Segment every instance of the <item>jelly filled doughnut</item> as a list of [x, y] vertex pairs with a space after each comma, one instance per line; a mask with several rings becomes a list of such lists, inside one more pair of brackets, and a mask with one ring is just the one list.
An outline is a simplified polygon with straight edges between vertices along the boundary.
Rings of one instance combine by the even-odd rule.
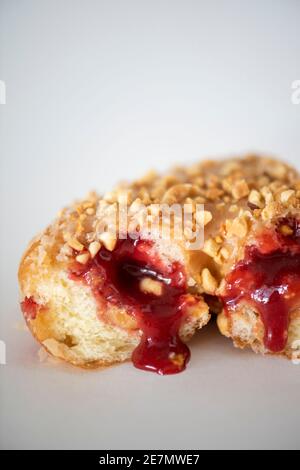
[[251, 346], [255, 351], [285, 355], [293, 359], [300, 357], [300, 229], [299, 205], [300, 186], [298, 173], [283, 163], [266, 158], [251, 156], [241, 159], [202, 162], [191, 167], [177, 168], [165, 176], [150, 173], [132, 184], [124, 184], [102, 198], [95, 193], [63, 210], [49, 227], [31, 243], [21, 262], [19, 276], [22, 299], [21, 306], [28, 325], [34, 336], [51, 354], [78, 366], [89, 367], [105, 366], [131, 359], [136, 367], [164, 374], [177, 373], [184, 369], [189, 359], [189, 350], [186, 343], [196, 331], [207, 324], [212, 312], [216, 313], [219, 330], [239, 347]]
[[143, 226], [142, 218], [160, 218], [159, 213], [154, 215], [155, 207], [150, 208], [150, 203], [159, 201], [159, 194], [165, 193], [165, 202], [176, 195], [176, 201], [184, 201], [193, 190], [191, 185], [181, 183], [175, 176], [162, 178], [151, 175], [127, 188], [120, 188], [102, 198], [94, 194], [62, 211], [55, 222], [46, 229], [44, 233], [32, 242], [22, 260], [19, 273], [22, 296], [22, 309], [28, 325], [33, 334], [51, 354], [79, 366], [88, 367], [104, 366], [131, 359], [136, 367], [164, 374], [180, 372], [189, 360], [189, 350], [185, 343], [189, 340], [196, 330], [202, 328], [210, 319], [209, 308], [192, 279], [193, 267], [189, 259], [192, 255], [185, 248], [184, 240], [174, 240], [171, 233], [169, 238], [156, 237], [142, 231], [136, 236], [125, 237], [115, 236], [108, 230], [111, 216], [115, 211], [120, 218], [119, 210], [125, 197], [128, 203], [131, 226], [133, 218], [138, 226]]

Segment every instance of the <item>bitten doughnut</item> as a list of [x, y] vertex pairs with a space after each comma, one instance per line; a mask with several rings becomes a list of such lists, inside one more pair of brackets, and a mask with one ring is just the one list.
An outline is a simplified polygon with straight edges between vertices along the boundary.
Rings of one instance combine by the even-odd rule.
[[298, 172], [283, 163], [267, 158], [250, 156], [242, 159], [201, 162], [191, 167], [179, 167], [163, 177], [152, 172], [132, 184], [124, 184], [102, 197], [92, 192], [87, 198], [61, 211], [56, 220], [30, 244], [21, 262], [19, 276], [22, 299], [21, 306], [27, 323], [34, 336], [50, 353], [73, 364], [84, 367], [105, 366], [131, 359], [136, 367], [164, 374], [177, 373], [184, 369], [189, 359], [189, 350], [186, 343], [196, 331], [208, 323], [211, 313], [216, 313], [219, 330], [239, 347], [251, 346], [255, 352], [280, 354], [296, 360], [300, 358], [300, 185]]
[[231, 187], [233, 196], [239, 200], [237, 204], [230, 205], [229, 211], [234, 214], [233, 218], [226, 218], [217, 235], [221, 244], [216, 243], [216, 231], [206, 241], [206, 250], [219, 268], [221, 280], [217, 293], [223, 309], [218, 316], [217, 322], [221, 333], [233, 339], [235, 346], [241, 347], [250, 346], [255, 352], [284, 355], [296, 362], [300, 360], [300, 180], [297, 172], [284, 164], [276, 161], [264, 159], [249, 161], [250, 165], [243, 161], [234, 172], [225, 178], [219, 174], [222, 186], [227, 188]]
[[[174, 240], [172, 226], [170, 237], [165, 238], [150, 234], [145, 230], [146, 222], [151, 219], [160, 221], [161, 216], [154, 203], [178, 202], [180, 208], [189, 195], [195, 197], [195, 190], [191, 184], [182, 183], [186, 179], [175, 175], [160, 177], [151, 173], [132, 185], [120, 187], [103, 197], [94, 194], [62, 211], [54, 223], [32, 242], [25, 254], [20, 266], [19, 275], [22, 297], [22, 309], [29, 328], [37, 339], [51, 354], [79, 366], [88, 367], [105, 366], [131, 359], [136, 367], [164, 374], [176, 373], [184, 369], [190, 354], [186, 343], [197, 329], [202, 328], [210, 320], [209, 307], [195, 285], [191, 251], [186, 250], [185, 239]], [[129, 218], [122, 237], [113, 235], [111, 231], [112, 217], [117, 213], [116, 226], [120, 226], [120, 209], [124, 202], [128, 208]], [[132, 238], [133, 222], [139, 230], [138, 236]]]

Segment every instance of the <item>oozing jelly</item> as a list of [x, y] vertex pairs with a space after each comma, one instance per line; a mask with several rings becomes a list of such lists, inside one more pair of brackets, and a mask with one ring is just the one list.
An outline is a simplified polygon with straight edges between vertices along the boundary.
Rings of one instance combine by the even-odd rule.
[[[187, 305], [196, 302], [191, 296], [187, 295], [186, 278], [183, 267], [178, 263], [174, 263], [170, 266], [166, 266], [153, 251], [151, 242], [147, 241], [126, 239], [118, 241], [117, 247], [111, 252], [102, 247], [97, 256], [85, 266], [75, 264], [71, 269], [71, 278], [82, 280], [91, 287], [96, 298], [101, 302], [105, 301], [118, 306], [126, 306], [126, 310], [136, 319], [138, 327], [143, 333], [140, 344], [133, 353], [132, 358], [134, 365], [138, 368], [164, 374], [173, 374], [182, 371], [185, 367], [190, 357], [189, 349], [180, 339], [179, 332], [185, 313]], [[162, 290], [160, 295], [141, 290], [141, 281], [144, 277], [160, 282]]]
[[[227, 287], [223, 302], [228, 313], [235, 310], [240, 303], [244, 301], [253, 306], [254, 310], [258, 312], [265, 328], [264, 341], [265, 347], [270, 351], [275, 353], [284, 350], [287, 341], [290, 312], [300, 307], [300, 242], [298, 225], [290, 221], [284, 221], [284, 225], [294, 229], [287, 232], [289, 236], [283, 236], [281, 231], [271, 233], [265, 232], [258, 242], [258, 247], [251, 246], [246, 249], [245, 257], [227, 277]], [[279, 226], [282, 227], [283, 220]]]

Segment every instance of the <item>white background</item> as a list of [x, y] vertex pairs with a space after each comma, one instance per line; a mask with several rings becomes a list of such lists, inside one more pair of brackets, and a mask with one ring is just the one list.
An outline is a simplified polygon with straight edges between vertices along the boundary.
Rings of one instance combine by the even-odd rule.
[[29, 239], [49, 222], [61, 207], [93, 188], [103, 191], [120, 179], [132, 179], [152, 167], [163, 170], [177, 162], [185, 163], [209, 156], [220, 156], [254, 151], [275, 154], [297, 165], [300, 154], [300, 106], [291, 104], [292, 82], [300, 77], [300, 2], [296, 0], [225, 1], [218, 0], [0, 0], [0, 79], [5, 80], [7, 89], [6, 104], [0, 106], [1, 207], [1, 298], [0, 338], [7, 344], [7, 366], [0, 366], [0, 447], [5, 448], [266, 448], [300, 447], [299, 402], [300, 369], [284, 360], [258, 357], [249, 351], [236, 351], [229, 341], [217, 334], [213, 325], [201, 332], [192, 342], [192, 360], [187, 371], [177, 376], [163, 378], [135, 370], [130, 364], [94, 372], [79, 371], [71, 367], [38, 362], [38, 347], [29, 334], [17, 327], [22, 320], [18, 305], [17, 270], [19, 259]]

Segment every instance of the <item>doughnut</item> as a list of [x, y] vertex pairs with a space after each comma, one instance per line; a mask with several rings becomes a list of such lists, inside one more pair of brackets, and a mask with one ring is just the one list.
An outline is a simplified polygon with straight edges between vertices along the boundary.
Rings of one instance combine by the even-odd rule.
[[129, 211], [134, 215], [129, 222], [138, 221], [141, 226], [140, 217], [151, 217], [150, 201], [159, 201], [159, 193], [166, 192], [165, 202], [176, 195], [176, 200], [185, 199], [192, 190], [191, 185], [175, 184], [176, 176], [163, 178], [152, 174], [128, 187], [123, 187], [101, 197], [93, 193], [86, 198], [63, 210], [49, 227], [30, 244], [21, 262], [19, 276], [22, 299], [21, 306], [27, 323], [34, 336], [51, 354], [75, 365], [86, 367], [101, 367], [132, 359], [135, 367], [163, 374], [172, 374], [184, 369], [191, 355], [186, 343], [193, 335], [196, 329], [202, 328], [210, 320], [209, 307], [195, 286], [193, 279], [194, 268], [190, 260], [191, 255], [185, 248], [185, 241], [152, 237], [142, 231], [137, 237], [116, 237], [107, 228], [111, 214], [116, 210], [118, 215], [124, 198], [128, 199]]
[[88, 368], [103, 367], [130, 360], [137, 368], [162, 374], [174, 374], [184, 370], [191, 356], [187, 343], [194, 334], [208, 323], [212, 315], [216, 316], [219, 330], [238, 347], [250, 346], [255, 352], [283, 355], [296, 361], [300, 358], [300, 243], [300, 179], [297, 171], [278, 160], [251, 155], [246, 157], [202, 162], [186, 167], [176, 167], [164, 176], [151, 172], [133, 183], [123, 183], [105, 195], [94, 193], [62, 210], [52, 224], [31, 242], [20, 263], [19, 278], [22, 312], [33, 335], [50, 354], [75, 365]]

